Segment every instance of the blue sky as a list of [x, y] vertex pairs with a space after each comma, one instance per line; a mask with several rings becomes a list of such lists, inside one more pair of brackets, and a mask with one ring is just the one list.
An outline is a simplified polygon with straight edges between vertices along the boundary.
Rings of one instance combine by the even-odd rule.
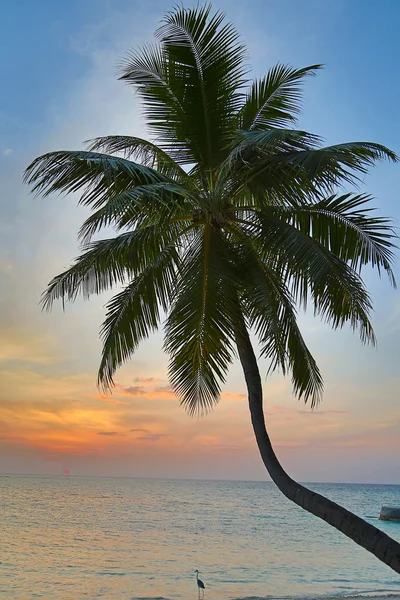
[[[104, 298], [73, 305], [64, 316], [58, 308], [50, 315], [41, 314], [37, 303], [48, 280], [68, 265], [78, 252], [76, 233], [85, 213], [76, 207], [76, 198], [33, 198], [21, 181], [23, 169], [39, 153], [62, 148], [78, 148], [89, 137], [114, 133], [147, 135], [133, 91], [116, 80], [117, 64], [130, 47], [149, 41], [162, 15], [172, 6], [169, 2], [151, 0], [145, 7], [136, 1], [45, 1], [27, 2], [10, 3], [3, 17], [0, 68], [5, 93], [0, 98], [0, 325], [0, 375], [4, 384], [0, 390], [0, 442], [8, 452], [0, 452], [0, 471], [56, 472], [70, 467], [78, 473], [114, 473], [117, 461], [120, 474], [186, 476], [191, 470], [182, 456], [182, 444], [192, 444], [188, 457], [196, 457], [198, 477], [264, 478], [249, 427], [242, 424], [246, 413], [245, 389], [240, 369], [234, 364], [226, 389], [227, 398], [205, 422], [189, 422], [167, 390], [166, 357], [162, 355], [160, 335], [147, 342], [120, 375], [120, 399], [113, 404], [96, 396], [95, 380], [100, 351], [97, 331], [104, 312]], [[270, 1], [217, 2], [242, 33], [249, 49], [249, 62], [257, 76], [279, 61], [300, 67], [323, 62], [326, 68], [307, 83], [300, 126], [324, 137], [327, 143], [360, 140], [382, 142], [400, 154], [398, 58], [400, 51], [397, 28], [400, 6], [397, 1]], [[374, 323], [379, 342], [379, 349], [362, 348], [357, 337], [346, 331], [333, 333], [309, 316], [301, 317], [303, 330], [323, 372], [326, 384], [325, 401], [318, 414], [309, 414], [291, 395], [289, 383], [276, 375], [265, 383], [267, 409], [274, 441], [293, 475], [304, 480], [400, 481], [395, 456], [400, 446], [399, 365], [400, 299], [386, 281], [369, 272], [365, 275], [375, 302]], [[400, 166], [381, 163], [365, 179], [362, 191], [374, 194], [378, 209], [398, 222], [400, 211], [397, 199], [400, 181]], [[140, 435], [128, 440], [121, 428], [125, 418]], [[228, 440], [233, 434], [241, 441], [232, 445]], [[125, 392], [136, 385], [139, 396]], [[159, 466], [160, 452], [166, 458]]]
[[[388, 145], [396, 143], [396, 98], [399, 92], [399, 83], [396, 79], [397, 62], [400, 50], [397, 27], [400, 8], [396, 0], [387, 0], [382, 4], [370, 0], [315, 1], [284, 0], [279, 2], [251, 2], [241, 3], [221, 2], [214, 5], [224, 9], [240, 28], [256, 60], [251, 60], [255, 73], [262, 73], [269, 64], [279, 61], [303, 64], [326, 63], [328, 73], [319, 77], [325, 98], [326, 111], [340, 112], [347, 122], [351, 121], [356, 132], [366, 127], [374, 139], [383, 137]], [[135, 17], [140, 3], [130, 0], [109, 1], [105, 0], [68, 1], [42, 1], [35, 3], [25, 1], [10, 3], [2, 16], [2, 29], [0, 67], [7, 94], [2, 97], [1, 111], [24, 127], [25, 135], [2, 123], [2, 139], [15, 142], [16, 137], [26, 141], [26, 134], [40, 133], [47, 120], [49, 106], [62, 101], [69, 89], [87, 76], [91, 69], [91, 61], [84, 49], [85, 41], [89, 44], [94, 41], [98, 46], [117, 48], [121, 39], [129, 40], [129, 29], [132, 29], [131, 44], [137, 43], [137, 23]], [[139, 15], [149, 33], [170, 3], [162, 1], [147, 3], [146, 16]], [[314, 120], [317, 129], [327, 123]]]

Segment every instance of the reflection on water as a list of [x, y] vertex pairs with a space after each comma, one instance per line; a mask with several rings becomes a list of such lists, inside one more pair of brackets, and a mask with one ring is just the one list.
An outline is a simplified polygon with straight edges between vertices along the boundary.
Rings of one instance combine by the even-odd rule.
[[[57, 600], [95, 599], [124, 600], [135, 598], [198, 598], [194, 571], [197, 567], [206, 585], [206, 598], [210, 600], [257, 596], [304, 596], [343, 595], [358, 592], [400, 592], [400, 578], [358, 546], [322, 522], [294, 506], [281, 495], [271, 483], [139, 480], [132, 479], [10, 477], [0, 479], [0, 520], [1, 542], [0, 571], [0, 596], [7, 598], [50, 598]], [[370, 520], [400, 541], [400, 524], [375, 520], [382, 504], [400, 504], [400, 486], [385, 486], [312, 484], [313, 488]]]

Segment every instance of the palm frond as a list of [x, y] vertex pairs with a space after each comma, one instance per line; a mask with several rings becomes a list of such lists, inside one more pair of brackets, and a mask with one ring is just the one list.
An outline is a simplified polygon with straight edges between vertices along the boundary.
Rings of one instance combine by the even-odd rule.
[[193, 9], [178, 8], [168, 13], [163, 24], [156, 33], [170, 61], [184, 68], [186, 79], [185, 94], [183, 100], [186, 112], [190, 111], [191, 137], [196, 139], [200, 152], [198, 159], [206, 169], [215, 167], [226, 145], [227, 136], [234, 128], [232, 120], [241, 102], [240, 90], [244, 83], [245, 70], [243, 64], [245, 53], [245, 47], [239, 40], [239, 34], [231, 24], [223, 24], [225, 16], [221, 11], [211, 15], [211, 4]]
[[[261, 225], [257, 236], [258, 250], [271, 267], [284, 273], [284, 279], [295, 299], [300, 301], [305, 307], [310, 296], [313, 303], [315, 312], [323, 317], [335, 328], [341, 327], [348, 322], [353, 329], [359, 329], [361, 341], [375, 343], [375, 338], [369, 317], [372, 307], [371, 300], [360, 277], [351, 267], [312, 237], [276, 216], [276, 210], [272, 208], [256, 215]], [[256, 229], [258, 225], [251, 224]]]
[[307, 347], [298, 326], [294, 299], [285, 285], [284, 271], [271, 268], [269, 264], [260, 258], [256, 243], [253, 237], [248, 235], [239, 227], [233, 227], [232, 234], [238, 245], [240, 258], [238, 262], [241, 275], [241, 303], [244, 314], [247, 318], [249, 325], [255, 332], [261, 345], [261, 354], [270, 360], [270, 373], [280, 367], [283, 374], [291, 373], [294, 394], [300, 399], [311, 402], [311, 407], [315, 406], [321, 401], [323, 388], [322, 377], [315, 360]]
[[250, 89], [247, 94], [245, 102], [238, 114], [239, 128], [245, 130], [274, 127], [284, 127], [296, 120], [296, 115], [300, 112], [302, 96], [302, 85], [305, 78], [313, 75], [323, 66], [318, 64], [298, 69], [279, 63], [267, 71], [267, 75], [263, 79], [254, 80]]
[[[225, 183], [231, 195], [240, 198], [247, 192], [256, 200], [261, 199], [263, 204], [297, 204], [319, 198], [327, 193], [332, 195], [332, 190], [345, 183], [358, 184], [360, 175], [367, 172], [369, 166], [381, 159], [398, 160], [396, 154], [380, 144], [358, 142], [315, 149], [288, 148], [288, 144], [318, 144], [318, 138], [300, 133], [299, 141], [289, 131], [287, 140], [283, 139], [286, 134], [284, 129], [282, 142], [279, 136], [280, 129], [272, 132], [266, 131], [247, 132], [249, 153], [245, 155], [240, 148], [232, 150], [230, 155], [221, 166], [221, 187]], [[278, 143], [287, 145], [287, 150], [274, 150]]]
[[96, 209], [117, 194], [140, 185], [172, 181], [153, 169], [116, 156], [84, 151], [58, 151], [43, 155], [34, 160], [25, 171], [24, 181], [33, 185], [33, 191], [44, 196], [55, 192], [62, 193], [73, 193], [85, 188], [80, 200], [80, 204], [91, 205]]
[[243, 66], [245, 50], [233, 25], [223, 23], [224, 15], [220, 12], [211, 15], [211, 5], [189, 9], [177, 7], [166, 15], [156, 34], [160, 47], [147, 47], [140, 53], [131, 53], [123, 65], [121, 78], [137, 87], [142, 98], [150, 127], [155, 132], [162, 147], [181, 164], [190, 162], [199, 164], [205, 170], [215, 167], [226, 145], [227, 137], [234, 128], [233, 120], [241, 101], [240, 89], [244, 84], [245, 70]]
[[[272, 129], [267, 131], [245, 131], [237, 133], [232, 139], [232, 146], [228, 156], [221, 163], [217, 171], [215, 191], [220, 197], [223, 202], [227, 200], [239, 208], [244, 205], [259, 209], [264, 205], [298, 204], [319, 196], [319, 189], [308, 175], [299, 169], [295, 173], [285, 165], [285, 158], [286, 154], [299, 151], [306, 148], [311, 149], [320, 143], [318, 137], [303, 131], [284, 129]], [[282, 156], [282, 166], [276, 160], [276, 156]], [[271, 168], [267, 167], [269, 161], [274, 164]]]
[[161, 182], [136, 187], [132, 190], [125, 191], [113, 197], [105, 204], [86, 219], [79, 231], [78, 236], [84, 246], [89, 243], [94, 234], [104, 227], [111, 226], [118, 230], [128, 227], [133, 228], [165, 223], [180, 219], [191, 218], [194, 207], [198, 206], [197, 198], [192, 196], [185, 188], [174, 183], [168, 183]]
[[51, 281], [42, 297], [43, 309], [50, 310], [55, 300], [60, 299], [74, 301], [80, 292], [86, 298], [93, 294], [99, 294], [111, 288], [117, 284], [121, 285], [137, 276], [156, 260], [159, 254], [163, 252], [164, 247], [174, 243], [180, 234], [179, 224], [172, 224], [167, 227], [151, 226], [126, 233], [114, 238], [97, 241], [91, 244], [85, 252], [77, 258], [74, 265]]
[[[297, 185], [300, 194], [305, 192], [305, 179], [298, 170], [295, 174], [290, 171], [286, 174], [287, 164], [282, 168], [276, 158], [281, 157], [284, 164], [286, 154], [296, 153], [301, 151], [314, 149], [319, 146], [321, 141], [319, 137], [304, 131], [280, 128], [280, 129], [257, 130], [239, 131], [232, 137], [230, 153], [221, 163], [217, 171], [217, 190], [222, 195], [224, 189], [228, 188], [231, 193], [245, 193], [248, 187], [253, 194], [255, 190], [254, 184], [259, 180], [262, 187], [262, 191], [270, 194], [274, 189], [278, 195], [285, 197], [285, 189], [301, 180], [302, 185]], [[267, 166], [270, 159], [274, 164], [274, 168], [268, 170]], [[308, 183], [312, 186], [312, 179], [307, 177]]]
[[386, 159], [397, 162], [398, 158], [395, 153], [383, 145], [370, 142], [351, 142], [324, 147], [319, 149], [303, 150], [274, 155], [271, 163], [266, 162], [265, 167], [270, 170], [274, 163], [286, 168], [290, 177], [298, 171], [304, 172], [312, 180], [325, 189], [330, 189], [345, 182], [355, 185], [359, 182], [359, 174], [364, 174], [378, 161]]
[[370, 206], [371, 196], [363, 194], [356, 195], [350, 194], [346, 194], [338, 196], [332, 196], [322, 199], [318, 202], [300, 206], [280, 209], [282, 217], [321, 244], [342, 260], [350, 264], [353, 269], [360, 270], [365, 265], [377, 268], [380, 275], [382, 269], [387, 272], [390, 280], [395, 286], [395, 280], [392, 266], [395, 258], [391, 248], [395, 248], [392, 240], [397, 239], [391, 220], [371, 214], [375, 209]]
[[180, 165], [170, 156], [155, 144], [141, 138], [120, 135], [118, 136], [112, 136], [100, 137], [87, 141], [88, 145], [88, 151], [102, 151], [108, 154], [122, 153], [124, 158], [139, 162], [141, 165], [149, 167], [178, 182], [184, 181], [187, 185], [193, 182]]
[[152, 132], [156, 134], [159, 142], [163, 149], [179, 164], [188, 164], [196, 162], [196, 146], [194, 150], [188, 142], [188, 135], [187, 118], [182, 100], [184, 95], [185, 83], [183, 72], [179, 65], [169, 63], [168, 58], [159, 45], [144, 45], [141, 50], [133, 50], [128, 53], [120, 66], [120, 79], [136, 87], [142, 100], [148, 126]]
[[214, 230], [208, 227], [198, 231], [183, 262], [177, 296], [167, 320], [165, 335], [165, 348], [171, 357], [169, 371], [171, 384], [190, 415], [208, 412], [219, 399], [220, 383], [225, 381], [225, 376], [233, 354], [233, 333], [232, 320], [237, 309], [234, 290], [230, 284], [227, 272], [226, 251], [221, 236]]
[[102, 359], [99, 367], [98, 382], [106, 392], [113, 386], [113, 376], [116, 369], [129, 359], [141, 341], [148, 337], [150, 333], [158, 328], [160, 319], [160, 308], [167, 310], [175, 292], [176, 278], [180, 261], [179, 256], [174, 246], [168, 246], [161, 251], [150, 264], [145, 267], [123, 291], [113, 297], [107, 305], [106, 318], [101, 328], [101, 337], [103, 341]]

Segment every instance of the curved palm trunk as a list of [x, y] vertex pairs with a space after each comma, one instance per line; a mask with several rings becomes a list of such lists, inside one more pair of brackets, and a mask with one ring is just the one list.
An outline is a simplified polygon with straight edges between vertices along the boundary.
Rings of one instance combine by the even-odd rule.
[[269, 474], [282, 493], [289, 499], [304, 509], [322, 519], [343, 533], [375, 556], [398, 573], [400, 573], [400, 544], [378, 529], [344, 508], [330, 500], [308, 489], [294, 481], [284, 470], [278, 460], [272, 447], [265, 425], [262, 402], [262, 389], [261, 380], [255, 355], [246, 328], [238, 324], [235, 334], [239, 356], [243, 369], [247, 385], [252, 424], [262, 459]]

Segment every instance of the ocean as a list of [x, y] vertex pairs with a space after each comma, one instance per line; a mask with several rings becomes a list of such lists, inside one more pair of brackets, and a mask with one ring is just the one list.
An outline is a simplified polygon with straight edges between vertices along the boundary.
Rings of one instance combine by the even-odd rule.
[[[245, 482], [109, 478], [0, 476], [0, 597], [16, 599], [50, 598], [54, 600], [104, 599], [111, 600], [162, 599], [197, 599], [197, 590], [194, 570], [198, 569], [206, 587], [205, 598], [209, 600], [272, 598], [319, 598], [367, 595], [400, 597], [400, 577], [365, 551], [321, 521], [293, 505], [269, 482]], [[377, 521], [381, 504], [400, 505], [400, 486], [389, 485], [307, 484], [313, 489], [325, 495], [373, 523], [400, 542], [400, 523]]]

